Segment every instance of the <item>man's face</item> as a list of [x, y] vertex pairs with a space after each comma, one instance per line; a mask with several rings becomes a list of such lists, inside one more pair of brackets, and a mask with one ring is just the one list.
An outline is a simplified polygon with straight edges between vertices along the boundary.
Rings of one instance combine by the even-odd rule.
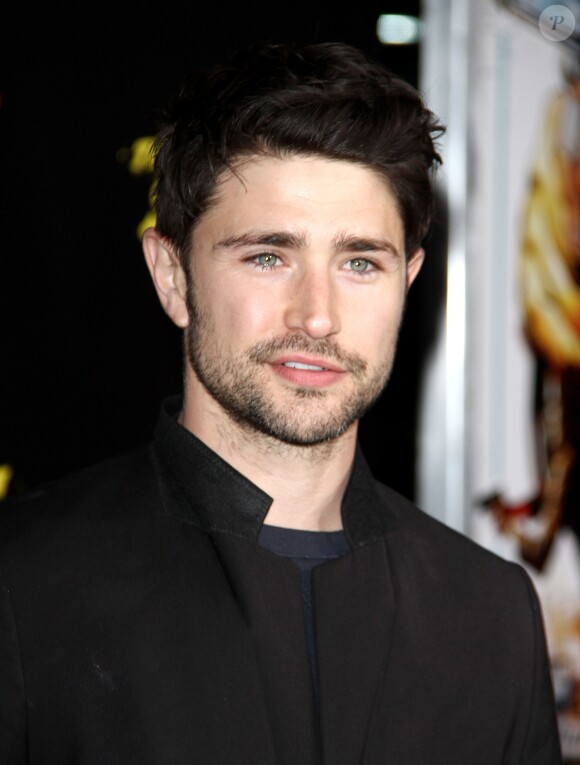
[[393, 195], [378, 174], [358, 164], [316, 157], [294, 156], [285, 159], [256, 157], [239, 165], [236, 174], [225, 175], [215, 203], [202, 217], [194, 230], [188, 294], [189, 324], [186, 335], [188, 358], [188, 401], [201, 417], [232, 419], [247, 430], [262, 432], [285, 443], [307, 445], [333, 440], [348, 430], [379, 396], [390, 374], [408, 284], [419, 270], [423, 252], [405, 264], [403, 224]]

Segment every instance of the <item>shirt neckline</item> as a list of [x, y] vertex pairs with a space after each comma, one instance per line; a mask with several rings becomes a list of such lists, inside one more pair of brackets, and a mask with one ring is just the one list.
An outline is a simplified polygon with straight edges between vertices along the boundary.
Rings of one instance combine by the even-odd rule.
[[291, 529], [263, 524], [260, 531], [258, 540], [261, 545], [275, 554], [293, 558], [332, 559], [348, 554], [350, 547], [344, 530], [330, 531], [332, 532]]
[[[153, 458], [160, 477], [166, 512], [194, 525], [207, 533], [229, 533], [256, 541], [273, 499], [235, 469], [177, 421], [182, 407], [182, 396], [173, 396], [163, 401], [155, 432], [153, 447]], [[381, 496], [361, 450], [357, 447], [351, 474], [343, 500], [341, 510], [344, 531], [350, 547], [356, 547], [383, 537], [387, 528], [395, 523], [393, 517], [385, 513], [385, 501]]]

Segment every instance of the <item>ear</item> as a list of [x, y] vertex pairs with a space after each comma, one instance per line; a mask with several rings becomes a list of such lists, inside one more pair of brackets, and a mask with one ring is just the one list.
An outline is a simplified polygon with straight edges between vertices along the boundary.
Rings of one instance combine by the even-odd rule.
[[178, 257], [173, 248], [154, 228], [148, 228], [143, 232], [142, 245], [145, 259], [161, 304], [166, 313], [178, 327], [187, 328], [189, 321], [186, 298], [187, 294], [187, 279]]
[[417, 248], [410, 256], [407, 262], [406, 277], [407, 289], [409, 289], [417, 276], [423, 264], [425, 253], [422, 248]]

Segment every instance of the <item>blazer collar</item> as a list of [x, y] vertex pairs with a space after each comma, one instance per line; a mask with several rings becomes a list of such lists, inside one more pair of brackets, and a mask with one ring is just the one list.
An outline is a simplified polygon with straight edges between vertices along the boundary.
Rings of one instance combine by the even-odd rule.
[[[167, 511], [207, 532], [225, 532], [256, 540], [273, 499], [235, 469], [178, 422], [182, 401], [181, 396], [174, 396], [163, 402], [155, 433], [153, 451]], [[359, 446], [357, 449], [350, 479], [343, 499], [342, 512], [344, 529], [351, 545], [357, 547], [381, 538], [394, 522], [391, 516], [385, 513], [384, 501], [379, 495], [374, 479]]]

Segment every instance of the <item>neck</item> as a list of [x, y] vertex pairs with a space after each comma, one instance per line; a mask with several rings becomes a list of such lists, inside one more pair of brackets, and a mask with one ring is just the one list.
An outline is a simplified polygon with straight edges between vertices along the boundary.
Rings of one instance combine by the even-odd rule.
[[334, 531], [342, 528], [341, 503], [350, 475], [356, 446], [357, 422], [353, 423], [345, 433], [335, 440], [312, 446], [297, 446], [285, 443], [234, 421], [206, 391], [193, 390], [186, 385], [181, 423], [234, 468], [274, 499], [265, 519], [265, 524], [288, 528], [318, 531]]

